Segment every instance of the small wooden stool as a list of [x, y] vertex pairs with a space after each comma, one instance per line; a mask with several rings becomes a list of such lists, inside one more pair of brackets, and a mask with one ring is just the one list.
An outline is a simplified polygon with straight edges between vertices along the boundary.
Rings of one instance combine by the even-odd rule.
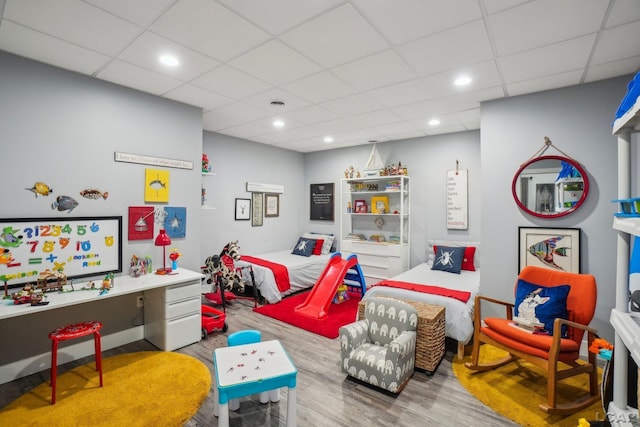
[[91, 334], [94, 334], [96, 369], [99, 373], [100, 383], [100, 387], [103, 387], [102, 365], [101, 340], [100, 331], [102, 327], [102, 323], [98, 321], [88, 321], [86, 322], [81, 322], [68, 325], [55, 330], [50, 333], [48, 337], [52, 340], [51, 377], [50, 382], [52, 389], [52, 395], [51, 404], [55, 404], [56, 400], [57, 361], [58, 342], [78, 338]]

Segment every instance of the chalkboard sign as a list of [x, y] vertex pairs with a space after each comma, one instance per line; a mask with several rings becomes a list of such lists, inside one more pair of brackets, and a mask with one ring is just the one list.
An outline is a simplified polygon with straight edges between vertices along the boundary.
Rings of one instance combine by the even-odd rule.
[[326, 184], [311, 184], [310, 191], [310, 220], [319, 220], [334, 221], [334, 183], [328, 183]]
[[16, 287], [21, 284], [35, 281], [40, 272], [47, 270], [60, 271], [70, 279], [84, 277], [97, 276], [111, 272], [122, 272], [122, 216], [107, 217], [36, 218], [10, 219], [0, 219], [0, 282], [8, 282], [9, 287]]

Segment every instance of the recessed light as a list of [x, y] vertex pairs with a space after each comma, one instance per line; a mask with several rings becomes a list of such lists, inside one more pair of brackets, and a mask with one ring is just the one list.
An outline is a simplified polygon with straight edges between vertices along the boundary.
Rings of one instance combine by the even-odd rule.
[[176, 66], [180, 64], [179, 60], [174, 56], [168, 54], [164, 54], [159, 57], [159, 61], [163, 64], [167, 66]]
[[333, 137], [329, 136], [328, 136], [324, 138], [324, 142], [326, 143], [330, 143], [334, 142], [334, 141]]
[[276, 120], [273, 122], [273, 126], [279, 128], [283, 127], [286, 124], [281, 120]]
[[455, 85], [458, 86], [465, 86], [471, 83], [472, 79], [470, 77], [466, 76], [459, 76], [454, 82]]
[[431, 126], [436, 126], [440, 124], [440, 120], [438, 119], [432, 119], [428, 121], [428, 124]]

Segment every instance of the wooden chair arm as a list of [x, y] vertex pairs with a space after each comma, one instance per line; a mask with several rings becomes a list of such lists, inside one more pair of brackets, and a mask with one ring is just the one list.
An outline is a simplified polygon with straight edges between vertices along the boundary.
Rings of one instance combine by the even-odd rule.
[[481, 313], [481, 305], [482, 301], [498, 305], [504, 306], [506, 311], [505, 315], [507, 319], [511, 320], [513, 317], [513, 313], [514, 303], [512, 303], [481, 295], [476, 295], [474, 305], [474, 316], [475, 324], [479, 326], [481, 323], [482, 316]]
[[[552, 344], [549, 353], [549, 361], [555, 363], [558, 359], [560, 351], [560, 344], [562, 337], [562, 325], [566, 325], [573, 328], [580, 329], [587, 332], [587, 344], [589, 347], [597, 335], [597, 331], [587, 325], [580, 324], [566, 319], [556, 318], [554, 321]], [[592, 353], [589, 353], [589, 359], [596, 359], [592, 355]]]

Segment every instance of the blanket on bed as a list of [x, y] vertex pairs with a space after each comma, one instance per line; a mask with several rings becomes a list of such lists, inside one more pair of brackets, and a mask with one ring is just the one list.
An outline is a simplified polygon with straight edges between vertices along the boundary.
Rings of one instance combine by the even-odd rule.
[[290, 283], [288, 271], [287, 267], [284, 265], [268, 261], [263, 259], [245, 255], [241, 255], [241, 260], [255, 264], [264, 267], [269, 268], [273, 272], [276, 284], [280, 292], [286, 291], [290, 289]]
[[472, 294], [467, 291], [463, 291], [440, 287], [439, 286], [427, 285], [398, 281], [388, 280], [384, 280], [373, 285], [371, 287], [380, 286], [398, 288], [419, 292], [454, 298], [466, 304]]

